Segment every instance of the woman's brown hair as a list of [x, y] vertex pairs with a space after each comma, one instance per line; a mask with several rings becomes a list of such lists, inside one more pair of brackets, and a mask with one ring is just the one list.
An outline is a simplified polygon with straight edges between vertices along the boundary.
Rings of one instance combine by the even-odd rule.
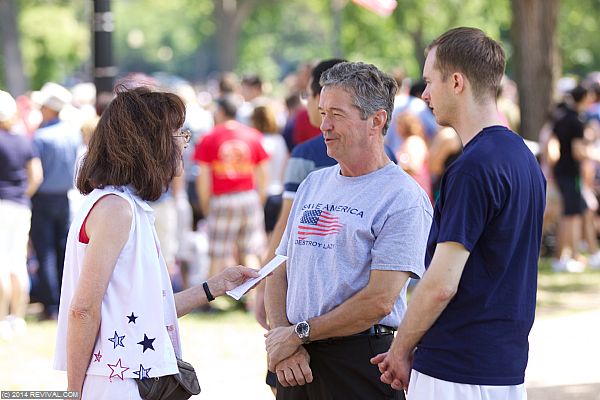
[[410, 136], [417, 136], [425, 139], [424, 129], [421, 121], [418, 116], [410, 112], [402, 112], [398, 117], [397, 122], [397, 131], [402, 138], [407, 138]]
[[157, 200], [166, 189], [177, 172], [181, 159], [181, 151], [173, 134], [183, 125], [185, 118], [185, 105], [176, 94], [154, 91], [146, 87], [128, 89], [122, 85], [116, 88], [116, 96], [104, 111], [92, 137], [78, 173], [76, 185], [82, 194], [88, 194], [96, 188], [102, 188], [109, 185], [120, 186], [131, 186], [142, 199], [150, 201]]
[[259, 105], [255, 107], [251, 116], [252, 126], [256, 129], [263, 133], [277, 133], [279, 130], [276, 119], [275, 113], [271, 106], [267, 105]]

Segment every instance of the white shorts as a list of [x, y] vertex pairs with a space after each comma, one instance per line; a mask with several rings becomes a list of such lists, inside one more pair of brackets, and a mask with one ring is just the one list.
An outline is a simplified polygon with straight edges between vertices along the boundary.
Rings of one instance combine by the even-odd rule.
[[31, 222], [31, 211], [28, 206], [8, 200], [0, 199], [0, 278], [9, 280], [9, 274], [21, 275], [24, 281], [28, 281], [27, 268], [27, 247]]
[[84, 382], [82, 393], [81, 400], [97, 400], [108, 399], [131, 400], [142, 400], [139, 393], [137, 384], [134, 379], [128, 378], [123, 380], [113, 377], [112, 382], [108, 376], [90, 375], [86, 375]]
[[524, 384], [509, 386], [491, 386], [463, 384], [440, 380], [419, 372], [413, 369], [411, 373], [410, 381], [407, 396], [407, 400], [527, 400], [527, 394]]

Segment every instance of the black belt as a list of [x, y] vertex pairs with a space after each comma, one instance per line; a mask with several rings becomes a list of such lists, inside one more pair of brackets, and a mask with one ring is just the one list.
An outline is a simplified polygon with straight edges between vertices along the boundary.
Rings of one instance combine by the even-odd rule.
[[346, 340], [356, 339], [361, 336], [377, 336], [394, 334], [396, 329], [389, 326], [377, 324], [372, 326], [368, 329], [364, 331], [351, 335], [347, 336], [333, 337], [326, 339], [318, 340], [309, 342], [308, 344], [327, 343], [333, 343], [337, 341]]
[[396, 329], [386, 325], [377, 324], [372, 326], [368, 329], [357, 334], [362, 335], [380, 335], [393, 334], [396, 330]]

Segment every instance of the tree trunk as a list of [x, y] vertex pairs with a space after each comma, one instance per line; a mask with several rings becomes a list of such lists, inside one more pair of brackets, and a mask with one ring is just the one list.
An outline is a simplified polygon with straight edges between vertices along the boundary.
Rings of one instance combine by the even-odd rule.
[[215, 0], [213, 14], [216, 26], [215, 37], [217, 64], [217, 70], [221, 72], [228, 71], [233, 71], [237, 64], [238, 49], [237, 46], [238, 38], [244, 23], [252, 13], [256, 7], [258, 0]]
[[[396, 28], [409, 36], [412, 42], [413, 50], [413, 55], [419, 66], [419, 77], [423, 69], [425, 60], [424, 50], [429, 43], [425, 43], [424, 30], [424, 21], [426, 21], [430, 14], [428, 8], [420, 3], [420, 0], [405, 1], [402, 2], [402, 7], [398, 7], [394, 12]], [[408, 23], [409, 20], [413, 22]]]
[[408, 35], [409, 34], [413, 42], [414, 55], [420, 67], [420, 71], [422, 71], [424, 67], [425, 59], [425, 55], [424, 51], [427, 46], [424, 42], [423, 33], [423, 20], [421, 19], [418, 24], [416, 31], [408, 31]]
[[553, 101], [553, 91], [554, 83], [558, 73], [559, 58], [557, 46], [557, 23], [559, 8], [559, 0], [511, 0], [513, 19], [511, 30], [515, 62], [515, 78], [518, 85], [521, 114], [521, 124], [519, 132], [524, 138], [537, 141], [541, 129], [546, 120]]
[[332, 53], [334, 57], [339, 59], [343, 58], [343, 52], [341, 40], [342, 26], [342, 10], [346, 4], [346, 0], [331, 0], [330, 7], [333, 21], [332, 38]]
[[19, 33], [17, 25], [17, 13], [18, 15], [16, 0], [0, 0], [0, 36], [3, 58], [5, 66], [5, 80], [8, 90], [14, 97], [25, 93], [28, 89], [27, 81], [24, 72], [19, 42]]

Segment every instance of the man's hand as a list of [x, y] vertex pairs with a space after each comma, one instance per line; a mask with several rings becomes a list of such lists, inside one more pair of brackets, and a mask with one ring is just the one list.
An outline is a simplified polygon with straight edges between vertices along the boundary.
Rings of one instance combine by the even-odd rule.
[[296, 352], [302, 343], [300, 339], [296, 334], [294, 330], [294, 326], [289, 326], [287, 327], [278, 327], [273, 329], [265, 334], [266, 340], [266, 348], [268, 355], [268, 364], [269, 370], [274, 371], [276, 366], [283, 360], [287, 358]]
[[212, 293], [215, 297], [223, 295], [227, 291], [235, 288], [249, 279], [254, 278], [259, 276], [258, 272], [253, 269], [239, 265], [238, 266], [228, 267], [220, 273], [208, 280], [209, 287]]
[[296, 352], [289, 357], [283, 360], [276, 366], [275, 371], [281, 385], [285, 387], [301, 385], [312, 382], [313, 378], [312, 371], [309, 366], [310, 360], [310, 356], [304, 347], [300, 346]]
[[393, 350], [393, 345], [388, 352], [379, 354], [370, 360], [372, 364], [377, 365], [381, 374], [380, 380], [385, 383], [390, 385], [394, 390], [407, 390], [408, 388], [410, 375], [412, 367], [413, 356], [412, 352], [406, 355], [403, 355]]

